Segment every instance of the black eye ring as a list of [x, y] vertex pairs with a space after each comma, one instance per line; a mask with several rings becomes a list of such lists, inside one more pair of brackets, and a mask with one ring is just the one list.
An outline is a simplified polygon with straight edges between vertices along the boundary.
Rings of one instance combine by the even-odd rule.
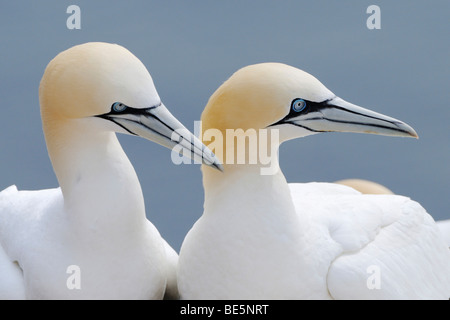
[[124, 104], [119, 102], [115, 102], [114, 104], [113, 102], [111, 109], [112, 107], [112, 111], [117, 112], [122, 112], [128, 107]]
[[291, 106], [292, 110], [296, 112], [300, 112], [304, 110], [305, 109], [307, 105], [305, 100], [298, 98], [293, 100]]

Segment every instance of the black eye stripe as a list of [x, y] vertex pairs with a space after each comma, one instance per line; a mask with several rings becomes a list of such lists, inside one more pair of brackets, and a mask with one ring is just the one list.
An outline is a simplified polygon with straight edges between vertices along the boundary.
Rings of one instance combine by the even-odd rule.
[[[305, 115], [309, 113], [319, 112], [324, 109], [336, 107], [330, 104], [330, 100], [331, 101], [337, 97], [332, 98], [328, 99], [321, 102], [316, 102], [300, 98], [296, 98], [291, 102], [291, 106], [289, 112], [289, 114], [282, 119], [269, 126], [273, 126], [281, 124], [291, 123], [290, 119], [295, 118], [300, 116], [298, 115]], [[296, 111], [294, 107], [294, 103], [299, 102], [297, 101], [301, 100], [305, 102], [305, 107], [299, 111]]]
[[[297, 98], [292, 101], [290, 111], [288, 115], [283, 119], [280, 121], [285, 121], [290, 119], [291, 118], [298, 117], [299, 115], [303, 115], [314, 112], [318, 112], [322, 109], [328, 108], [332, 106], [328, 103], [333, 99], [328, 99], [324, 101], [320, 102], [315, 102], [304, 99]], [[296, 111], [294, 107], [294, 103], [298, 102], [300, 100], [305, 102], [304, 106], [300, 111]]]

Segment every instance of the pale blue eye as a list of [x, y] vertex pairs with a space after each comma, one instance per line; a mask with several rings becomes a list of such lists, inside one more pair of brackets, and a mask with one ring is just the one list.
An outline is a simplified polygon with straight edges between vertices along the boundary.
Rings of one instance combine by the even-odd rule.
[[127, 107], [125, 104], [118, 102], [114, 102], [112, 106], [112, 110], [116, 112], [120, 112], [124, 111]]
[[293, 111], [298, 112], [299, 112], [303, 111], [306, 107], [307, 104], [306, 103], [303, 99], [298, 98], [292, 101], [292, 107]]

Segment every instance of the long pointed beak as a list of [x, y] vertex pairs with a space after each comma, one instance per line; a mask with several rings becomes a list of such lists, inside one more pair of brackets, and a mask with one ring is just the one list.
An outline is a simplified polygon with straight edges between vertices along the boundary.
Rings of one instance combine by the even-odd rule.
[[358, 106], [350, 103], [338, 97], [319, 103], [315, 103], [307, 102], [308, 108], [304, 112], [297, 115], [291, 114], [285, 119], [279, 122], [289, 123], [296, 125], [313, 132], [347, 132], [377, 134], [389, 136], [410, 137], [418, 138], [417, 134], [413, 128], [407, 124], [399, 120]]
[[183, 155], [189, 154], [190, 158], [223, 171], [223, 166], [211, 150], [206, 147], [199, 139], [182, 125], [169, 111], [162, 103], [160, 105], [143, 109], [138, 109], [129, 107], [122, 104], [123, 110], [117, 111], [113, 110], [109, 113], [97, 116], [111, 121], [118, 125], [128, 133], [139, 136], [152, 141], [173, 150], [174, 146], [181, 146], [183, 151]]

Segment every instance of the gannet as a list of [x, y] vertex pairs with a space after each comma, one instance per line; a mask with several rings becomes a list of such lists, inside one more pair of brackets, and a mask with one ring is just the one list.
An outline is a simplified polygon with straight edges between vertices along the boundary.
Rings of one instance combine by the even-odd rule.
[[[349, 103], [335, 95], [313, 76], [294, 67], [277, 63], [264, 63], [245, 67], [236, 72], [213, 93], [202, 114], [202, 141], [211, 148], [224, 164], [223, 174], [202, 166], [203, 184], [205, 192], [204, 211], [185, 238], [180, 251], [178, 269], [178, 287], [182, 299], [446, 299], [450, 296], [450, 252], [430, 215], [416, 202], [406, 197], [393, 195], [363, 195], [352, 188], [330, 183], [288, 184], [278, 165], [278, 147], [281, 142], [322, 132], [337, 131], [369, 133], [405, 137], [417, 137], [416, 131], [403, 122]], [[266, 140], [262, 145], [273, 151], [270, 155], [275, 169], [270, 175], [262, 172], [267, 163], [259, 160], [252, 164], [249, 159], [250, 141], [261, 141], [263, 132], [270, 136], [278, 132], [279, 140]], [[248, 134], [244, 152], [247, 160], [236, 165], [240, 152], [236, 140]], [[309, 170], [300, 153], [296, 160], [300, 170]], [[226, 140], [227, 130], [235, 133], [238, 138]], [[326, 165], [332, 165], [332, 161], [316, 159]]]
[[178, 255], [162, 238], [153, 224], [146, 219], [143, 195], [137, 175], [117, 139], [116, 132], [140, 136], [170, 148], [180, 144], [184, 155], [196, 156], [214, 167], [221, 168], [215, 156], [168, 111], [159, 97], [149, 73], [140, 60], [122, 46], [105, 43], [85, 43], [71, 48], [59, 54], [48, 64], [40, 84], [39, 95], [43, 127], [49, 155], [61, 188], [33, 191], [18, 191], [14, 185], [0, 192], [0, 299], [160, 299], [165, 294], [176, 298], [175, 265]]

